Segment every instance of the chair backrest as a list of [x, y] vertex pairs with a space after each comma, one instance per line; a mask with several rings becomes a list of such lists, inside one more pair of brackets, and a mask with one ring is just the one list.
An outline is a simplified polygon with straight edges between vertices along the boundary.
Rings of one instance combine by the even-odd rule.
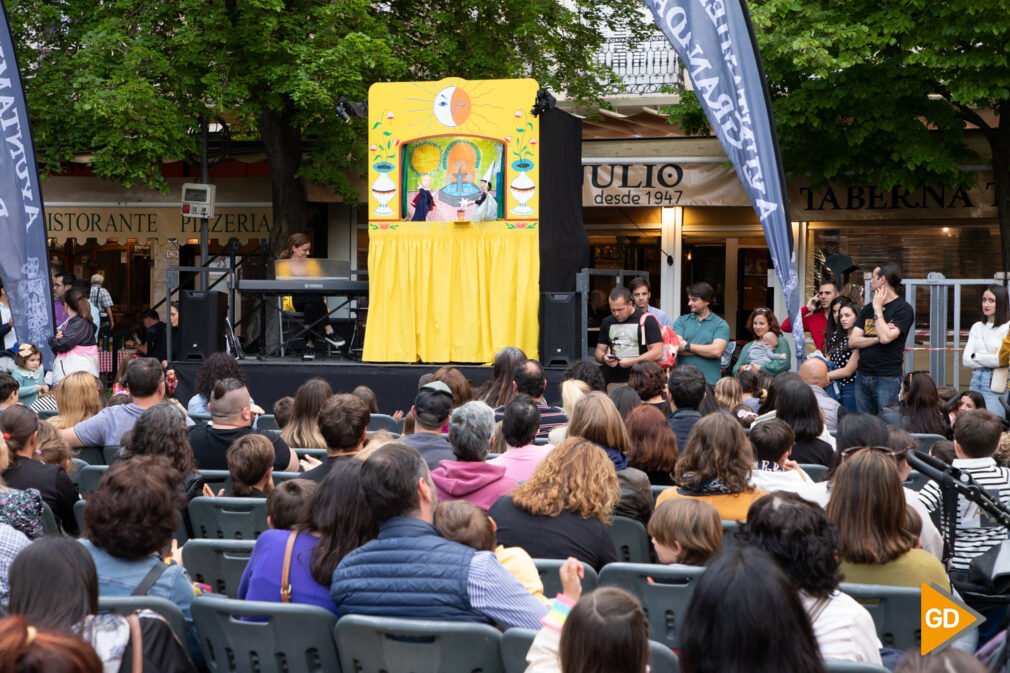
[[107, 465], [111, 465], [122, 458], [122, 447], [118, 446], [106, 446], [102, 448], [103, 453], [104, 463]]
[[539, 446], [545, 446], [550, 443], [549, 438], [545, 437], [534, 437], [534, 445]]
[[232, 487], [230, 471], [226, 470], [199, 470], [199, 473], [213, 493], [216, 494], [222, 489], [228, 490]]
[[671, 487], [667, 485], [652, 485], [651, 490], [654, 504], [661, 494]]
[[486, 624], [402, 619], [356, 615], [347, 615], [340, 619], [334, 634], [343, 671], [359, 673], [440, 673], [447, 672], [504, 673], [500, 647], [501, 635], [497, 629]]
[[230, 673], [236, 671], [258, 671], [275, 670], [287, 673], [339, 673], [340, 665], [332, 633], [337, 620], [335, 614], [318, 606], [239, 600], [207, 595], [196, 597], [191, 608], [193, 620], [210, 673]]
[[211, 421], [212, 417], [210, 413], [193, 413], [189, 414], [190, 418], [197, 424], [203, 423], [207, 423]]
[[723, 549], [725, 549], [736, 546], [737, 542], [736, 538], [736, 534], [739, 529], [739, 522], [730, 520], [722, 520], [721, 522], [723, 533]]
[[190, 501], [188, 507], [194, 538], [255, 540], [262, 531], [267, 529], [266, 498], [246, 498], [204, 497], [200, 496]]
[[57, 521], [53, 512], [48, 503], [43, 502], [42, 521], [43, 534], [48, 536], [53, 535], [62, 535], [63, 531], [60, 525]]
[[607, 530], [617, 549], [617, 554], [619, 561], [627, 563], [651, 563], [651, 544], [646, 528], [642, 523], [632, 518], [620, 516], [614, 516]]
[[58, 410], [48, 409], [42, 409], [37, 412], [38, 418], [41, 420], [45, 420], [56, 417], [59, 413]]
[[183, 548], [183, 556], [185, 568], [193, 580], [210, 585], [213, 591], [231, 598], [236, 598], [240, 581], [253, 550], [255, 540], [222, 540], [196, 539], [187, 541]]
[[917, 450], [926, 453], [928, 453], [934, 442], [946, 440], [946, 437], [937, 434], [919, 433], [909, 433], [917, 441]]
[[[536, 635], [536, 631], [530, 629], [516, 628], [509, 628], [502, 636], [501, 645], [502, 657], [505, 673], [524, 673], [527, 667], [526, 656]], [[679, 673], [679, 662], [675, 653], [667, 646], [654, 640], [649, 640], [649, 673]]]
[[81, 469], [77, 476], [77, 480], [79, 491], [82, 495], [96, 490], [102, 477], [109, 468], [105, 463], [101, 465], [89, 465]]
[[181, 643], [187, 643], [185, 619], [181, 608], [171, 600], [162, 597], [146, 595], [148, 596], [100, 596], [98, 602], [99, 612], [109, 612], [124, 615], [129, 615], [135, 611], [144, 609], [153, 611], [162, 616], [167, 622]]
[[103, 447], [91, 446], [85, 446], [72, 449], [74, 457], [81, 459], [90, 465], [106, 465], [104, 454]]
[[265, 414], [258, 417], [255, 426], [257, 430], [265, 430], [269, 429], [276, 430], [280, 430], [273, 414]]
[[826, 479], [829, 468], [826, 466], [818, 464], [800, 464], [800, 468], [815, 482], [822, 482]]
[[299, 459], [307, 456], [311, 456], [320, 460], [325, 460], [327, 456], [327, 449], [303, 448], [293, 448]]
[[842, 660], [836, 660], [828, 659], [823, 662], [827, 673], [887, 673], [889, 669], [871, 663]]
[[275, 485], [276, 485], [288, 480], [301, 478], [304, 474], [300, 472], [278, 472], [276, 471], [272, 473], [272, 477]]
[[[559, 571], [565, 561], [556, 559], [533, 559], [544, 587], [544, 596], [552, 600], [558, 593], [562, 593], [562, 588]], [[598, 575], [594, 568], [582, 561], [584, 576], [582, 582], [583, 592], [588, 592], [596, 588], [599, 582]]]
[[89, 464], [85, 461], [78, 458], [71, 458], [71, 464], [70, 477], [75, 486], [79, 486], [79, 475], [81, 470]]
[[926, 475], [913, 469], [904, 482], [905, 487], [915, 491], [919, 491], [931, 480]]
[[79, 500], [74, 503], [73, 512], [79, 530], [84, 534], [84, 512], [87, 502], [86, 500]]
[[600, 585], [616, 586], [627, 590], [639, 599], [648, 617], [650, 628], [650, 637], [670, 648], [679, 647], [677, 630], [689, 603], [696, 582], [704, 571], [704, 567], [670, 566], [651, 564], [612, 563], [604, 566], [599, 576]]
[[919, 646], [921, 638], [920, 617], [921, 589], [915, 587], [911, 587], [842, 583], [839, 589], [858, 601], [870, 613], [882, 645], [904, 651], [910, 648]]
[[367, 427], [367, 431], [384, 430], [398, 434], [402, 433], [403, 427], [403, 420], [395, 420], [392, 416], [384, 414], [371, 414], [369, 423]]

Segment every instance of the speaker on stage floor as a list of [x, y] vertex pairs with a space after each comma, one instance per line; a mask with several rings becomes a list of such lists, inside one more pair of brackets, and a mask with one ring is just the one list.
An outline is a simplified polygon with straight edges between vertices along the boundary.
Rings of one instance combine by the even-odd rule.
[[581, 322], [581, 298], [578, 292], [543, 292], [541, 296], [540, 309], [540, 358], [543, 365], [569, 365], [581, 359], [579, 351], [581, 342], [579, 333]]
[[179, 337], [181, 342], [178, 351], [180, 360], [206, 360], [209, 355], [225, 349], [225, 344], [227, 309], [227, 294], [211, 291], [193, 291], [183, 290], [180, 297], [179, 310]]

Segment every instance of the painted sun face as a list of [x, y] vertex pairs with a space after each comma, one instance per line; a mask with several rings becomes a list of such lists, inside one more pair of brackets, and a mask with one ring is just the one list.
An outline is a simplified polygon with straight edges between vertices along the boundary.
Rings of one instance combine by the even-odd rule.
[[448, 86], [436, 95], [433, 105], [433, 113], [439, 123], [446, 127], [453, 128], [463, 124], [469, 117], [472, 109], [470, 96], [464, 90], [454, 86]]

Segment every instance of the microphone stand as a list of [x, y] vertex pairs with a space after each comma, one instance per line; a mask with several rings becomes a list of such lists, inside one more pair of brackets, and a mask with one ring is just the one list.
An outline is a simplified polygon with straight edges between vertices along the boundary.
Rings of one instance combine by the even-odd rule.
[[917, 470], [938, 483], [943, 495], [944, 507], [944, 516], [947, 522], [948, 542], [943, 561], [946, 567], [954, 550], [956, 535], [958, 496], [963, 496], [991, 516], [1005, 529], [1010, 530], [1010, 510], [988, 492], [976, 484], [970, 475], [920, 451], [912, 450], [907, 453], [908, 463]]

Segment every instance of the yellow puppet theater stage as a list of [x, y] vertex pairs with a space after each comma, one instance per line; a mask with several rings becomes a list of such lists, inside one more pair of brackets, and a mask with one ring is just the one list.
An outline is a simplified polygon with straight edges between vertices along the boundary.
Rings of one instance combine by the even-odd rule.
[[373, 84], [369, 93], [369, 315], [363, 355], [364, 361], [489, 363], [496, 352], [507, 345], [522, 348], [529, 357], [537, 357], [539, 330], [539, 122], [530, 112], [539, 86], [533, 79], [473, 81], [450, 77], [441, 81]]

